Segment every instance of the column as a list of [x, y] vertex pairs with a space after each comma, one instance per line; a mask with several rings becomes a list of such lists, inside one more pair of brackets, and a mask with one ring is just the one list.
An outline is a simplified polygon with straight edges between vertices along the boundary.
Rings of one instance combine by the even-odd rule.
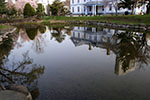
[[88, 7], [86, 5], [84, 9], [85, 9], [85, 15], [89, 14], [88, 13]]
[[95, 12], [95, 5], [92, 5], [92, 14], [93, 16], [95, 14], [94, 10]]
[[95, 12], [94, 10], [96, 16], [96, 4], [95, 6]]

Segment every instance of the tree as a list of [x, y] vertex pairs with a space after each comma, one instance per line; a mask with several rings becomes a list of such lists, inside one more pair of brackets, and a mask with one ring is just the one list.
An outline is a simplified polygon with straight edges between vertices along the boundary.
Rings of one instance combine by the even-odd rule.
[[119, 8], [125, 8], [132, 9], [132, 15], [134, 12], [134, 7], [135, 9], [134, 2], [133, 0], [121, 0], [121, 2], [119, 4]]
[[24, 17], [30, 17], [35, 15], [36, 14], [35, 9], [29, 4], [31, 3], [27, 3], [24, 8]]
[[49, 5], [50, 10], [52, 14], [52, 15], [57, 16], [61, 16], [67, 14], [65, 13], [69, 13], [68, 12], [64, 6], [65, 5], [61, 2], [59, 1], [61, 0], [55, 0], [52, 5]]
[[8, 0], [8, 3], [7, 4], [12, 6], [13, 4], [15, 6], [16, 10], [20, 12], [21, 13], [23, 13], [24, 8], [27, 3], [30, 3], [31, 6], [34, 7], [35, 10], [37, 7], [37, 5], [36, 0], [15, 0], [15, 4], [12, 3], [12, 0]]
[[44, 10], [45, 10], [43, 5], [42, 4], [38, 4], [38, 8], [35, 10], [37, 10], [36, 13], [38, 17], [44, 16]]
[[148, 2], [147, 6], [147, 10], [146, 14], [150, 14], [150, 1], [146, 0]]
[[146, 0], [123, 0], [119, 3], [119, 7], [131, 9], [132, 11], [131, 15], [132, 14], [133, 16], [134, 12], [134, 9], [137, 7], [139, 7], [146, 3]]
[[4, 0], [0, 0], [0, 14], [7, 14], [8, 10], [6, 7], [6, 4]]
[[115, 9], [116, 16], [118, 13], [118, 0], [112, 0], [112, 4]]
[[15, 7], [13, 6], [10, 8], [8, 8], [8, 14], [9, 16], [13, 16], [17, 14], [17, 11]]

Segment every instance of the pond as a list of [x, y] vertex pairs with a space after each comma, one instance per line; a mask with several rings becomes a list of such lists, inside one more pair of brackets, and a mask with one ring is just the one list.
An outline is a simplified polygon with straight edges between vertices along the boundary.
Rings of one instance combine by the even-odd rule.
[[99, 27], [71, 26], [34, 26], [32, 27], [18, 27], [18, 34], [11, 35], [0, 44], [0, 79], [1, 85], [18, 84], [26, 86], [30, 91], [32, 95], [34, 100], [150, 100], [150, 77], [150, 34], [148, 33], [111, 29]]

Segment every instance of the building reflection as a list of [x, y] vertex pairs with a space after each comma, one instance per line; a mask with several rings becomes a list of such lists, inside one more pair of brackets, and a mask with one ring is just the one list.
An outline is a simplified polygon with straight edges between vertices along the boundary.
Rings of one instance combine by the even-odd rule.
[[89, 50], [93, 49], [92, 48], [92, 47], [96, 47], [105, 48], [107, 47], [107, 54], [109, 54], [109, 50], [110, 52], [109, 48], [110, 46], [108, 45], [114, 45], [117, 41], [115, 39], [111, 39], [113, 38], [111, 37], [116, 38], [114, 37], [113, 36], [115, 32], [114, 31], [116, 30], [106, 29], [101, 29], [100, 27], [100, 29], [92, 27], [88, 28], [90, 27], [74, 27], [74, 29], [72, 31], [71, 39], [75, 46], [85, 45], [83, 44], [89, 45]]
[[[111, 54], [111, 50], [116, 56], [115, 73], [115, 74], [119, 75], [123, 75], [129, 72], [130, 72], [134, 71], [136, 66], [137, 60], [140, 60], [144, 58], [145, 56], [147, 59], [147, 55], [140, 53], [140, 51], [143, 52], [143, 49], [149, 45], [142, 44], [145, 42], [146, 42], [147, 44], [150, 39], [150, 36], [149, 38], [147, 34], [145, 40], [142, 39], [145, 37], [144, 34], [135, 32], [129, 32], [129, 33], [124, 31], [111, 29], [104, 28], [86, 27], [74, 27], [72, 31], [71, 32], [71, 39], [75, 46], [87, 45], [90, 47], [87, 49], [91, 50], [95, 47], [98, 48], [102, 48], [106, 50], [106, 55], [110, 55]], [[145, 62], [147, 62], [146, 59]]]
[[[106, 55], [111, 55], [111, 51], [112, 52], [116, 55], [115, 72], [114, 70], [115, 74], [119, 75], [123, 75], [129, 72], [130, 72], [134, 71], [139, 62], [142, 63], [146, 64], [149, 60], [149, 56], [145, 50], [149, 50], [150, 42], [149, 43], [150, 37], [150, 35], [145, 33], [146, 34], [135, 32], [129, 32], [118, 30], [105, 28], [85, 27], [59, 27], [52, 27], [50, 26], [48, 30], [51, 34], [51, 39], [55, 38], [54, 39], [59, 43], [62, 43], [65, 39], [67, 34], [69, 36], [75, 46], [88, 45], [88, 50], [92, 50], [94, 48], [101, 48], [106, 50]], [[23, 28], [25, 29], [21, 32], [20, 30], [21, 36], [20, 34], [22, 41], [34, 41], [33, 43], [35, 48], [34, 48], [37, 53], [39, 53], [43, 51], [42, 43], [44, 43], [44, 39], [43, 34], [47, 29], [44, 27], [40, 27], [40, 29], [38, 25], [38, 27], [34, 27], [34, 29], [30, 28]], [[31, 33], [30, 31], [31, 29]]]

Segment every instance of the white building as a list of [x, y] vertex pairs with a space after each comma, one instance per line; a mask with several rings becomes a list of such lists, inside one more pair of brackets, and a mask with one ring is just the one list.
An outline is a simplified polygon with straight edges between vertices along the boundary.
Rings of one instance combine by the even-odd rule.
[[[120, 0], [71, 0], [70, 3], [71, 9], [70, 9], [73, 15], [94, 15], [109, 14], [115, 14], [116, 12], [115, 8], [116, 6], [114, 5], [120, 2]], [[139, 7], [135, 8], [135, 14], [140, 14], [141, 12], [145, 13], [146, 11], [146, 5], [141, 6], [143, 7]], [[127, 11], [130, 13], [131, 13], [131, 10], [128, 9], [118, 8], [117, 12], [119, 13], [117, 14], [124, 14], [126, 10]]]

